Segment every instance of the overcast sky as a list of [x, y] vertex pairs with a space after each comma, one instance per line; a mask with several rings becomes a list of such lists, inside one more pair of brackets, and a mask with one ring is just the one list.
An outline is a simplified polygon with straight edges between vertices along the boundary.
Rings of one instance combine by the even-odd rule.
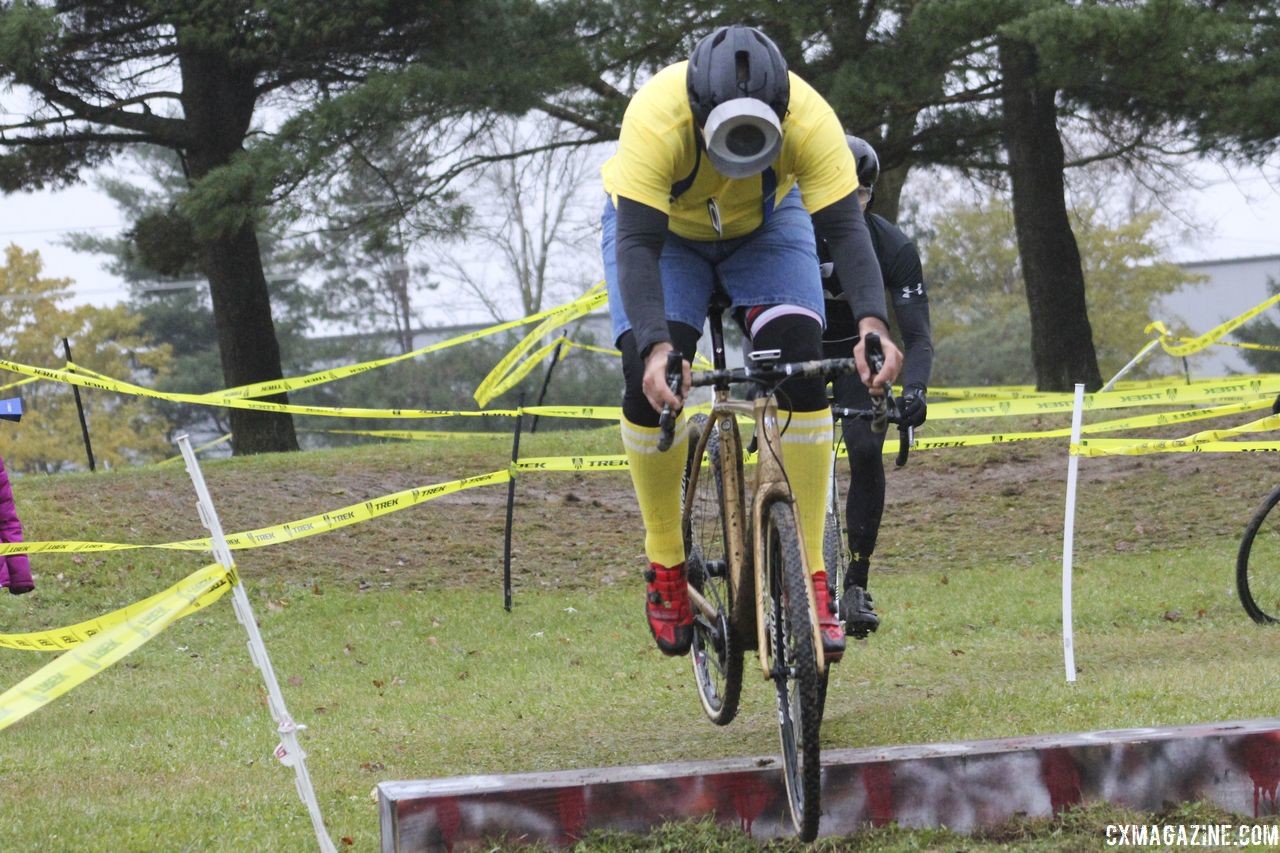
[[[47, 276], [73, 278], [76, 301], [102, 305], [116, 304], [127, 295], [120, 282], [101, 269], [106, 258], [77, 253], [57, 244], [68, 231], [87, 230], [106, 236], [116, 234], [125, 226], [112, 202], [89, 186], [82, 186], [57, 193], [19, 194], [0, 197], [0, 246], [15, 243], [26, 250], [40, 250]], [[1207, 190], [1197, 194], [1199, 201], [1194, 205], [1207, 227], [1205, 238], [1179, 247], [1173, 260], [1199, 260], [1280, 255], [1280, 168], [1271, 168], [1262, 173], [1252, 170], [1218, 180]]]

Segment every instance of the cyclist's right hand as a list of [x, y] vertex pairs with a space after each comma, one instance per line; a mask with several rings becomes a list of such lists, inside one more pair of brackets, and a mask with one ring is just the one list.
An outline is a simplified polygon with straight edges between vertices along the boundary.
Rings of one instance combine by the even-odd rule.
[[661, 412], [664, 406], [670, 406], [672, 412], [679, 412], [683, 406], [682, 397], [687, 395], [691, 387], [691, 379], [690, 366], [687, 360], [682, 362], [682, 371], [681, 396], [676, 396], [668, 386], [666, 375], [667, 353], [674, 351], [673, 344], [662, 342], [653, 346], [646, 360], [642, 388], [646, 397], [655, 411]]

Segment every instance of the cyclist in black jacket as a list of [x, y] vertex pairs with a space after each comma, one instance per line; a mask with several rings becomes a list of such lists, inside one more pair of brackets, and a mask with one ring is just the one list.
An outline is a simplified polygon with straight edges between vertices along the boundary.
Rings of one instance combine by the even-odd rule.
[[[910, 426], [923, 424], [926, 417], [926, 394], [933, 358], [928, 301], [918, 250], [900, 228], [880, 216], [866, 212], [880, 168], [875, 149], [859, 137], [846, 136], [856, 161], [859, 184], [857, 191], [904, 349], [901, 403], [903, 415]], [[869, 562], [875, 547], [884, 506], [885, 480], [882, 453], [885, 433], [874, 434], [866, 420], [844, 419], [843, 432], [851, 469], [851, 485], [847, 495], [846, 518], [851, 560], [839, 609], [847, 635], [863, 637], [880, 626], [868, 588]], [[818, 244], [826, 302], [827, 325], [823, 337], [825, 357], [846, 357], [858, 331], [823, 242]], [[865, 409], [871, 402], [865, 385], [855, 376], [842, 375], [834, 384], [836, 405]]]

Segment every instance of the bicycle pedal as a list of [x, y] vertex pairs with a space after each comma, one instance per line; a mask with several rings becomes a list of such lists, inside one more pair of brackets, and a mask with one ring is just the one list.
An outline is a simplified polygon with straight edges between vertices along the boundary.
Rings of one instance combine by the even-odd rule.
[[878, 625], [870, 625], [866, 623], [857, 623], [852, 625], [846, 624], [845, 629], [846, 635], [859, 640], [866, 639], [869, 635], [877, 630]]

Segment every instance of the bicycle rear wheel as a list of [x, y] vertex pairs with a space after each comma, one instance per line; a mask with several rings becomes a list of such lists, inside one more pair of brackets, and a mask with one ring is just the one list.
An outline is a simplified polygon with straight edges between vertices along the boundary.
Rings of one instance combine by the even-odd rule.
[[689, 455], [685, 473], [685, 502], [682, 518], [689, 582], [717, 610], [714, 619], [695, 608], [693, 641], [690, 655], [700, 702], [707, 717], [716, 725], [727, 725], [736, 715], [739, 705], [743, 673], [743, 650], [730, 625], [731, 595], [727, 549], [727, 529], [725, 524], [719, 436], [713, 431], [709, 436], [704, 450], [698, 454], [699, 435], [710, 427], [706, 415], [697, 415], [690, 419]]
[[1280, 502], [1280, 487], [1276, 487], [1263, 501], [1247, 525], [1238, 553], [1236, 571], [1237, 592], [1244, 609], [1253, 620], [1261, 625], [1280, 622], [1280, 512], [1272, 513], [1273, 508]]
[[784, 773], [793, 824], [802, 840], [809, 841], [816, 837], [819, 823], [821, 774], [819, 735], [820, 731], [819, 678], [813, 628], [810, 616], [809, 588], [801, 553], [801, 543], [792, 505], [779, 500], [768, 507], [765, 536], [764, 588], [771, 674], [776, 689]]

